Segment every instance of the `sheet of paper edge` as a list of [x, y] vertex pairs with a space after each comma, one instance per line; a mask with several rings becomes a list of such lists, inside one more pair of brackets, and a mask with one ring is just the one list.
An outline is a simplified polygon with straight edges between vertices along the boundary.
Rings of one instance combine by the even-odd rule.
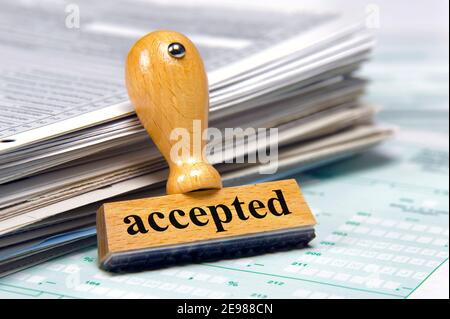
[[[35, 142], [76, 130], [125, 116], [133, 113], [134, 111], [130, 103], [127, 101], [104, 108], [59, 122], [32, 130], [23, 132], [7, 138], [15, 139], [15, 142], [0, 144], [0, 153], [4, 151], [13, 149]], [[231, 65], [209, 73], [208, 76], [210, 86], [212, 87], [226, 76], [230, 76], [229, 72], [241, 72], [248, 68], [248, 63], [251, 62], [253, 67], [257, 64], [264, 64], [268, 60], [272, 60], [274, 56], [282, 56], [286, 54], [286, 48], [296, 45], [296, 51], [314, 44], [317, 40], [317, 34], [327, 34], [331, 37], [341, 32], [345, 32], [356, 27], [361, 25], [361, 23], [350, 22], [347, 17], [332, 21], [300, 35], [281, 42], [275, 46], [270, 48], [247, 59], [241, 60]], [[270, 56], [270, 59], [266, 58]]]
[[[80, 195], [33, 211], [23, 216], [12, 218], [0, 223], [2, 229], [8, 228], [0, 233], [1, 234], [11, 231], [24, 224], [30, 223], [68, 210], [112, 197], [121, 194], [132, 191], [161, 182], [165, 181], [168, 173], [166, 169], [155, 173], [134, 178], [103, 188]], [[355, 147], [351, 146], [356, 142], [353, 141], [343, 146], [333, 148], [338, 153], [351, 152]], [[363, 149], [365, 144], [362, 140], [358, 142], [356, 147], [358, 150]], [[368, 147], [374, 145], [373, 137], [366, 146]], [[319, 151], [318, 159], [325, 155], [323, 151]], [[387, 136], [382, 136], [377, 142], [384, 140]], [[312, 161], [315, 157], [311, 157], [308, 161]], [[28, 222], [24, 221], [28, 218]], [[22, 222], [18, 223], [20, 219]], [[32, 213], [33, 217], [30, 216]]]

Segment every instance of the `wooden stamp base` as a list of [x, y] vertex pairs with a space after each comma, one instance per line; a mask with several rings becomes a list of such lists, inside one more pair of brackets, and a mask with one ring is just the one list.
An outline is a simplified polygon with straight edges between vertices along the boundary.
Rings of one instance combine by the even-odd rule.
[[245, 256], [306, 245], [314, 236], [315, 219], [305, 201], [295, 180], [285, 180], [258, 184], [196, 192], [105, 204], [101, 207], [97, 215], [99, 261], [102, 268], [111, 271], [125, 271], [157, 268], [173, 264]]

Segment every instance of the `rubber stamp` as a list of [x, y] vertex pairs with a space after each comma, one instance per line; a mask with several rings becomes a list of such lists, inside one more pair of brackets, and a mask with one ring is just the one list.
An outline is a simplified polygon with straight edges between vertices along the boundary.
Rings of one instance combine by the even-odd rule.
[[[196, 130], [207, 130], [209, 101], [207, 77], [201, 57], [193, 43], [184, 35], [170, 31], [156, 31], [141, 38], [130, 50], [126, 64], [126, 83], [130, 99], [142, 124], [167, 162], [169, 170], [165, 196], [118, 202], [106, 203], [97, 211], [97, 229], [99, 264], [103, 269], [116, 272], [158, 268], [180, 263], [207, 261], [252, 255], [306, 246], [314, 237], [315, 219], [303, 197], [297, 182], [293, 179], [233, 187], [222, 188], [220, 175], [204, 156], [205, 141], [196, 135]], [[188, 137], [180, 147], [180, 141], [172, 137], [175, 130], [183, 130]]]

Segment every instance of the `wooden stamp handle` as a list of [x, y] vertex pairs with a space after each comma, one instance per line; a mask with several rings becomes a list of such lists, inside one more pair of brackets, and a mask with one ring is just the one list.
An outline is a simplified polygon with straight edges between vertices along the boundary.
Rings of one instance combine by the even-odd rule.
[[[141, 122], [168, 163], [170, 171], [166, 189], [168, 194], [184, 193], [197, 190], [222, 188], [220, 174], [205, 160], [203, 151], [205, 144], [202, 138], [202, 133], [208, 126], [208, 119], [209, 99], [207, 78], [203, 63], [199, 53], [193, 43], [184, 35], [170, 31], [157, 31], [148, 34], [136, 42], [129, 52], [126, 65], [126, 84], [129, 96], [139, 118]], [[188, 140], [184, 145], [188, 149], [187, 153], [180, 154], [176, 161], [173, 153], [179, 145], [181, 136], [175, 130], [187, 132]], [[178, 141], [172, 138], [178, 136]]]

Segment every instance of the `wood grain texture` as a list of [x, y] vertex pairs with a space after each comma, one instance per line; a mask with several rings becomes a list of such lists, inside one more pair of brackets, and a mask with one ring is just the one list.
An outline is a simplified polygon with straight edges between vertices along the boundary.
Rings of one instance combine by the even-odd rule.
[[[97, 223], [99, 246], [99, 258], [101, 262], [113, 253], [136, 250], [153, 247], [182, 244], [205, 240], [218, 240], [229, 237], [243, 235], [314, 225], [315, 220], [301, 193], [299, 186], [295, 180], [279, 181], [214, 190], [202, 191], [185, 194], [179, 194], [120, 202], [107, 203], [99, 210]], [[212, 214], [207, 207], [219, 204], [223, 204], [230, 208], [232, 218], [227, 222], [222, 224], [224, 231], [220, 231], [212, 218]], [[140, 216], [148, 232], [130, 235], [127, 230], [130, 225], [124, 222], [125, 218], [131, 215]], [[273, 206], [267, 205], [271, 198], [275, 198], [274, 190], [281, 190], [288, 208], [289, 214], [274, 215], [268, 207], [274, 207], [278, 213], [283, 211], [282, 205], [276, 200], [272, 201]], [[147, 225], [148, 216], [153, 212], [161, 212], [165, 217], [156, 219], [160, 227], [168, 227], [163, 231], [156, 231]], [[209, 221], [204, 225], [200, 226], [194, 224], [188, 212], [194, 207], [201, 207], [208, 213], [198, 217], [203, 222]], [[175, 228], [169, 219], [169, 213], [173, 210], [181, 210], [185, 212], [184, 216], [176, 214], [177, 223], [188, 225], [184, 229]], [[265, 206], [257, 209], [258, 214], [265, 217], [257, 218], [249, 212], [249, 203], [255, 200], [262, 202]], [[248, 217], [244, 220], [238, 217], [237, 209], [230, 204], [237, 198], [241, 201], [244, 215]], [[227, 220], [227, 213], [221, 209], [217, 209], [217, 216], [223, 221]]]
[[[214, 245], [218, 241], [229, 243], [226, 250], [231, 251], [237, 246], [245, 248], [251, 243], [249, 250], [261, 251], [260, 246], [282, 247], [285, 240], [297, 244], [305, 244], [314, 237], [315, 220], [295, 180], [287, 180], [222, 189], [220, 174], [208, 163], [203, 154], [204, 140], [194, 140], [195, 129], [201, 132], [207, 128], [208, 118], [208, 83], [202, 60], [197, 50], [190, 40], [178, 33], [170, 31], [157, 31], [144, 36], [130, 50], [126, 65], [126, 83], [129, 95], [141, 122], [169, 164], [170, 173], [167, 184], [167, 193], [172, 195], [120, 202], [106, 203], [97, 211], [97, 230], [99, 261], [102, 266], [113, 268], [136, 262], [141, 257], [143, 262], [149, 255], [143, 255], [142, 250], [151, 250], [158, 259], [161, 252], [155, 248], [182, 246], [175, 254], [192, 254], [192, 243], [196, 243], [196, 255], [201, 255], [204, 248], [211, 244], [210, 255], [225, 245]], [[172, 131], [178, 128], [184, 128], [190, 137], [189, 143], [190, 155], [176, 162], [171, 156], [172, 147], [179, 141], [171, 140]], [[185, 56], [169, 54], [169, 46], [174, 43], [181, 44], [185, 49]], [[267, 236], [264, 241], [255, 234]], [[266, 245], [273, 239], [276, 245]], [[279, 231], [290, 230], [289, 234]], [[130, 263], [127, 258], [132, 255]]]
[[[193, 144], [193, 138], [190, 139], [190, 156], [182, 161], [175, 163], [170, 156], [171, 147], [177, 142], [170, 140], [170, 134], [174, 128], [187, 128], [192, 138], [193, 132], [193, 121], [198, 120], [201, 124], [201, 133], [207, 127], [209, 102], [207, 78], [202, 60], [198, 51], [192, 42], [182, 34], [170, 31], [155, 31], [138, 40], [129, 52], [126, 64], [126, 84], [131, 101], [141, 122], [168, 163], [170, 170], [166, 189], [168, 194], [184, 193], [204, 189], [220, 189], [222, 185], [219, 173], [207, 162], [202, 153], [197, 151]], [[168, 53], [168, 46], [173, 43], [181, 43], [185, 48], [185, 56], [181, 58], [175, 58]], [[204, 150], [204, 141], [200, 140], [200, 150]]]

